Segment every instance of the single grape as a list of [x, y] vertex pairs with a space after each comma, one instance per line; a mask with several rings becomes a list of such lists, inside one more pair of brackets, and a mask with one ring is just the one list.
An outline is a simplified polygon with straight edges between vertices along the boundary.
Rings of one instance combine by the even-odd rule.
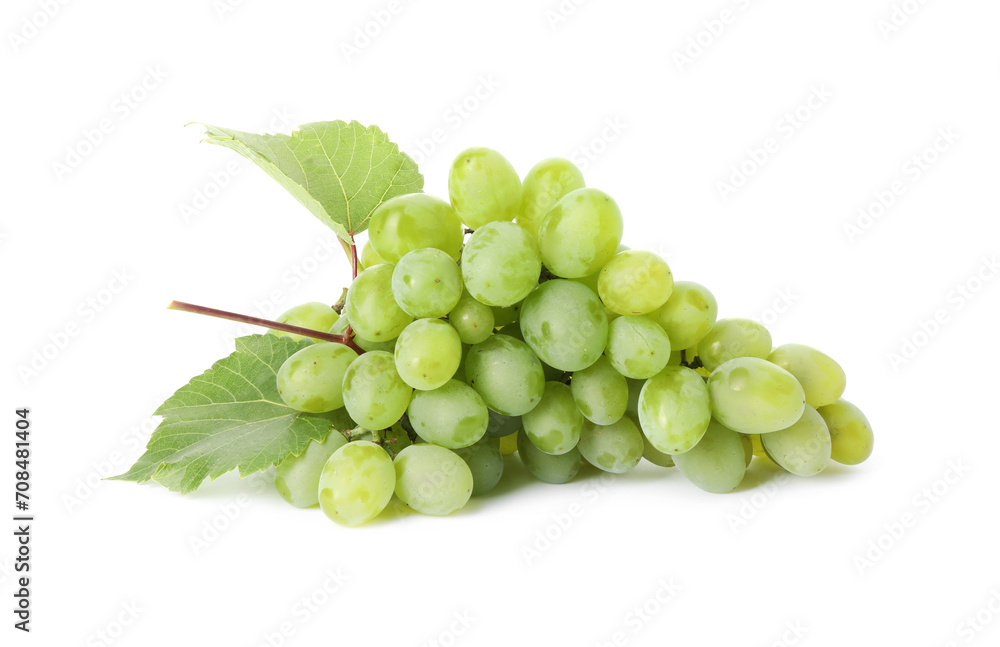
[[518, 214], [521, 202], [521, 184], [519, 176], [509, 161], [498, 152], [488, 148], [477, 147], [468, 149], [460, 153], [453, 162], [449, 174], [448, 186], [451, 203], [463, 223], [475, 230], [493, 221], [512, 221]]
[[470, 237], [462, 253], [461, 268], [466, 288], [477, 301], [490, 306], [510, 306], [524, 299], [539, 281], [541, 262], [536, 241], [527, 231], [515, 223], [505, 222], [492, 222], [477, 229]]
[[661, 327], [643, 316], [621, 316], [610, 323], [605, 353], [613, 368], [624, 376], [634, 379], [646, 379], [658, 374], [667, 364], [670, 358], [671, 342]]
[[495, 322], [494, 325], [497, 329], [503, 328], [511, 324], [519, 322], [521, 308], [524, 300], [507, 307], [492, 307]]
[[317, 413], [332, 411], [343, 407], [345, 402], [342, 387], [344, 376], [352, 363], [358, 359], [357, 353], [346, 345], [330, 342], [320, 342], [299, 350], [285, 360], [277, 372], [276, 383], [279, 395], [288, 406], [298, 411]]
[[430, 390], [438, 388], [454, 377], [462, 358], [462, 344], [457, 332], [446, 322], [439, 319], [418, 319], [405, 328], [397, 341], [394, 353], [396, 370], [404, 382], [415, 389]]
[[602, 356], [591, 366], [573, 373], [570, 386], [575, 403], [585, 418], [598, 425], [608, 425], [616, 422], [626, 413], [628, 402], [628, 386], [625, 377], [615, 370], [606, 357]]
[[448, 314], [448, 320], [458, 333], [462, 342], [466, 344], [475, 344], [484, 341], [493, 333], [495, 325], [495, 318], [492, 308], [476, 300], [472, 295], [465, 291], [455, 306]]
[[419, 444], [408, 447], [399, 453], [394, 462], [396, 479], [395, 494], [405, 504], [412, 509], [423, 514], [443, 516], [463, 507], [468, 501], [472, 493], [474, 484], [472, 472], [466, 462], [451, 450], [432, 444]]
[[558, 455], [547, 454], [534, 446], [525, 433], [517, 433], [517, 452], [526, 470], [535, 478], [547, 483], [559, 484], [568, 482], [574, 478], [579, 471], [581, 459], [579, 449], [575, 447], [566, 453]]
[[584, 277], [599, 271], [614, 256], [621, 241], [623, 226], [621, 212], [613, 199], [604, 192], [591, 188], [581, 188], [567, 194], [557, 202], [544, 218], [538, 232], [538, 241], [543, 263], [553, 274], [568, 279]]
[[556, 455], [563, 454], [574, 448], [579, 441], [584, 419], [576, 405], [569, 387], [559, 382], [546, 382], [544, 394], [537, 406], [522, 416], [522, 429], [535, 447], [546, 453]]
[[472, 496], [482, 495], [492, 490], [499, 482], [503, 472], [504, 464], [503, 457], [500, 451], [498, 441], [484, 439], [471, 446], [455, 450], [456, 454], [467, 464], [472, 474], [473, 480]]
[[790, 426], [775, 432], [763, 434], [760, 439], [764, 449], [769, 457], [777, 464], [789, 472], [799, 476], [811, 476], [819, 473], [826, 467], [831, 458], [831, 436], [823, 417], [807, 403], [801, 417]]
[[811, 347], [800, 344], [786, 344], [773, 349], [767, 359], [791, 373], [801, 384], [805, 393], [807, 404], [817, 408], [831, 404], [841, 397], [846, 387], [846, 376], [839, 364], [827, 355]]
[[492, 438], [501, 438], [517, 432], [522, 426], [521, 416], [507, 416], [489, 409], [489, 420], [486, 435]]
[[664, 260], [652, 252], [641, 250], [627, 250], [617, 254], [600, 269], [598, 286], [600, 298], [609, 309], [621, 315], [642, 315], [658, 309], [666, 302], [672, 291], [674, 282], [670, 268]]
[[549, 158], [538, 163], [530, 170], [524, 179], [522, 187], [522, 202], [516, 221], [536, 237], [540, 225], [550, 209], [564, 196], [571, 191], [585, 187], [584, 178], [578, 167], [568, 160], [561, 158]]
[[792, 375], [783, 369], [765, 360], [754, 357], [741, 357], [726, 362], [713, 371], [707, 383], [712, 405], [712, 415], [727, 427], [741, 433], [757, 434], [774, 432], [789, 426], [799, 419], [805, 406], [805, 396], [802, 387]]
[[505, 456], [513, 454], [517, 452], [518, 437], [521, 435], [517, 430], [515, 432], [499, 438], [499, 448], [502, 455]]
[[672, 292], [666, 302], [659, 308], [649, 313], [647, 317], [659, 324], [666, 332], [671, 341], [672, 346], [678, 350], [694, 346], [710, 332], [717, 318], [718, 308], [714, 295], [706, 288], [700, 284], [688, 281], [679, 281], [674, 283]]
[[764, 326], [753, 320], [741, 318], [719, 319], [709, 332], [697, 343], [697, 353], [707, 371], [713, 371], [724, 363], [732, 359], [746, 357], [766, 359], [771, 351], [772, 338], [770, 334]]
[[362, 271], [348, 289], [345, 308], [349, 313], [350, 324], [357, 335], [371, 341], [380, 342], [391, 341], [414, 319], [401, 309], [394, 298], [391, 285], [394, 265], [382, 264]]
[[743, 434], [738, 434], [743, 445], [745, 460], [745, 466], [749, 467], [750, 464], [753, 458], [753, 444], [749, 435]]
[[703, 379], [691, 369], [684, 367], [666, 367], [660, 373], [646, 381], [640, 392], [638, 410], [641, 429], [654, 447], [661, 452], [673, 455], [684, 453], [696, 445], [704, 435], [711, 419], [711, 406], [708, 389]]
[[489, 408], [504, 415], [520, 416], [534, 408], [542, 397], [545, 387], [544, 372], [540, 361], [525, 343], [506, 335], [494, 335], [485, 341], [471, 347], [466, 360], [466, 375], [468, 383], [481, 395]]
[[654, 447], [643, 432], [642, 437], [644, 445], [643, 453], [643, 457], [650, 462], [661, 467], [674, 467], [675, 465], [672, 455], [661, 452]]
[[473, 445], [483, 437], [487, 430], [489, 422], [489, 412], [485, 403], [476, 391], [464, 383], [452, 380], [433, 390], [414, 392], [408, 410], [409, 421], [416, 433], [428, 442], [451, 449], [456, 449]]
[[443, 251], [433, 248], [425, 248], [409, 252], [397, 263], [393, 270], [391, 283], [393, 296], [402, 310], [414, 318], [437, 318], [445, 316], [456, 306], [463, 292], [463, 285], [461, 272], [454, 260]]
[[626, 379], [628, 390], [628, 401], [626, 409], [626, 414], [635, 421], [639, 420], [639, 402], [641, 391], [647, 380]]
[[364, 428], [377, 430], [387, 428], [399, 421], [405, 412], [411, 400], [412, 390], [398, 375], [392, 355], [383, 351], [371, 351], [362, 355], [350, 365], [343, 378], [343, 397], [348, 412], [355, 421]]
[[588, 421], [584, 423], [578, 448], [583, 458], [596, 467], [604, 471], [617, 474], [629, 472], [638, 464], [642, 457], [644, 447], [642, 434], [633, 422], [626, 416], [611, 425], [600, 426]]
[[842, 398], [831, 404], [816, 409], [826, 423], [831, 436], [832, 447], [831, 456], [834, 461], [847, 465], [855, 465], [863, 462], [872, 454], [874, 438], [872, 426], [859, 408]]
[[712, 493], [726, 493], [732, 491], [741, 483], [746, 471], [745, 451], [739, 434], [713, 419], [702, 439], [690, 450], [682, 454], [674, 455], [673, 459], [680, 472], [699, 488]]
[[464, 238], [464, 230], [453, 208], [444, 200], [422, 193], [411, 193], [392, 198], [382, 203], [372, 214], [368, 229], [370, 242], [375, 252], [388, 263], [397, 263], [404, 255], [413, 250], [430, 247], [442, 250], [455, 260], [459, 259], [459, 254]]
[[309, 442], [303, 452], [296, 456], [290, 456], [277, 465], [275, 472], [275, 488], [288, 503], [300, 508], [307, 508], [318, 504], [318, 487], [321, 473], [327, 461], [334, 452], [347, 443], [346, 437], [334, 428], [322, 442], [314, 439]]
[[373, 519], [389, 504], [395, 487], [395, 472], [392, 460], [382, 447], [370, 441], [355, 441], [344, 445], [335, 451], [326, 462], [318, 481], [318, 498], [321, 509], [331, 519], [348, 526], [355, 526]]
[[380, 264], [384, 264], [388, 262], [378, 254], [374, 249], [369, 239], [364, 246], [359, 261], [359, 266], [361, 270], [370, 268]]
[[[323, 332], [328, 330], [335, 324], [339, 317], [336, 311], [329, 305], [318, 302], [310, 302], [295, 306], [281, 314], [275, 321], [308, 329]], [[299, 334], [275, 330], [268, 330], [268, 334], [272, 334], [279, 337], [285, 337], [297, 341], [304, 338], [312, 339]]]
[[575, 371], [584, 369], [594, 363], [604, 351], [608, 337], [608, 325], [603, 306], [598, 298], [589, 289], [577, 282], [556, 279], [547, 281], [538, 286], [525, 300], [521, 311], [520, 328], [526, 342], [542, 361], [562, 371]]

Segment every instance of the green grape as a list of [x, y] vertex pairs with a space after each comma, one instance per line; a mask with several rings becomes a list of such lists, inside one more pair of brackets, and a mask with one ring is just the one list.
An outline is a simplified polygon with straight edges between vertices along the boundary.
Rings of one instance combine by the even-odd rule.
[[[387, 341], [377, 342], [365, 339], [359, 335], [355, 334], [353, 338], [354, 343], [364, 351], [372, 351], [377, 350], [393, 352], [395, 348], [397, 337]], [[332, 334], [346, 334], [350, 323], [346, 308], [340, 317], [328, 331]]]
[[604, 351], [608, 336], [608, 325], [603, 306], [597, 296], [580, 283], [559, 279], [547, 281], [538, 286], [525, 300], [521, 311], [520, 328], [526, 342], [542, 361], [562, 371], [575, 371], [584, 369], [594, 363]]
[[547, 483], [559, 484], [569, 482], [579, 472], [581, 457], [579, 449], [575, 447], [568, 452], [558, 455], [547, 454], [534, 446], [525, 433], [517, 433], [516, 441], [518, 454], [526, 470], [535, 478]]
[[585, 421], [578, 448], [583, 458], [596, 467], [604, 471], [617, 474], [629, 472], [638, 464], [643, 455], [643, 435], [629, 418], [624, 417], [612, 424], [604, 426], [596, 425], [589, 421]]
[[513, 454], [517, 452], [517, 441], [519, 434], [518, 430], [512, 433], [498, 438], [501, 455], [505, 456]]
[[475, 344], [484, 341], [493, 333], [495, 325], [493, 309], [477, 301], [472, 295], [465, 291], [457, 303], [448, 314], [449, 323], [454, 327], [462, 342], [466, 344]]
[[474, 483], [472, 472], [464, 460], [451, 450], [432, 444], [418, 444], [406, 448], [398, 454], [394, 462], [396, 479], [395, 494], [405, 504], [412, 509], [423, 514], [443, 516], [463, 507], [468, 501], [473, 491]]
[[511, 324], [519, 322], [521, 308], [524, 300], [507, 307], [492, 307], [495, 322], [494, 326], [498, 329], [508, 326]]
[[428, 247], [442, 250], [457, 261], [464, 238], [464, 231], [458, 216], [449, 204], [443, 200], [423, 193], [411, 193], [392, 198], [384, 202], [373, 212], [369, 224], [369, 239], [374, 251], [387, 263], [396, 263], [408, 252]]
[[504, 464], [503, 457], [500, 451], [498, 441], [483, 440], [471, 446], [455, 450], [456, 454], [469, 466], [473, 479], [472, 496], [482, 495], [492, 490], [499, 482], [503, 472]]
[[805, 406], [805, 397], [803, 389], [794, 376], [778, 366], [757, 357], [744, 357], [731, 360], [718, 367], [710, 375], [708, 385], [712, 406], [712, 415], [725, 426], [741, 433], [758, 434], [774, 432], [789, 426], [799, 419]]
[[675, 348], [680, 349], [692, 347], [708, 334], [716, 321], [718, 310], [716, 299], [710, 291], [700, 284], [688, 281], [679, 281], [674, 283], [672, 292], [666, 302], [660, 307], [646, 315], [651, 319], [663, 327]]
[[568, 279], [584, 277], [599, 271], [615, 254], [622, 237], [623, 225], [621, 213], [613, 199], [604, 192], [591, 188], [582, 188], [570, 192], [558, 201], [544, 218], [538, 232], [539, 246], [543, 263], [553, 274]]
[[712, 420], [702, 439], [690, 450], [682, 454], [674, 455], [673, 459], [680, 472], [689, 480], [703, 490], [714, 493], [726, 493], [735, 489], [743, 480], [746, 470], [745, 451], [739, 434], [716, 421]]
[[490, 409], [505, 415], [520, 416], [534, 408], [541, 399], [545, 389], [544, 372], [540, 361], [525, 343], [506, 335], [492, 335], [489, 339], [471, 347], [466, 360], [466, 375], [468, 383], [479, 393]]
[[807, 404], [817, 408], [831, 404], [841, 397], [846, 387], [846, 376], [839, 364], [827, 355], [811, 347], [800, 344], [786, 344], [773, 349], [767, 359], [791, 373], [803, 387]]
[[398, 376], [392, 354], [382, 351], [371, 351], [362, 355], [350, 365], [343, 378], [343, 397], [348, 413], [363, 428], [376, 430], [388, 428], [399, 420], [406, 411], [412, 397], [412, 389]]
[[462, 358], [462, 345], [457, 332], [446, 322], [439, 319], [418, 319], [409, 325], [398, 338], [394, 353], [397, 372], [407, 385], [420, 390], [430, 390], [438, 388], [454, 377]]
[[360, 270], [367, 269], [374, 266], [387, 263], [387, 261], [378, 254], [373, 248], [370, 239], [364, 246], [359, 261]]
[[359, 525], [376, 517], [390, 502], [395, 487], [396, 475], [392, 460], [382, 447], [370, 441], [356, 441], [345, 444], [332, 454], [322, 470], [318, 484], [318, 498], [320, 507], [327, 516], [337, 522], [349, 526]]
[[522, 186], [522, 202], [516, 221], [536, 237], [540, 225], [550, 209], [564, 196], [571, 191], [585, 187], [583, 175], [573, 163], [563, 158], [549, 158], [538, 163], [527, 173]]
[[647, 380], [626, 379], [628, 390], [628, 403], [626, 409], [626, 415], [635, 421], [639, 420], [639, 402], [641, 391]]
[[643, 453], [643, 457], [650, 462], [661, 467], [674, 467], [675, 465], [672, 455], [661, 452], [654, 447], [643, 432], [642, 437], [644, 445]]
[[391, 341], [414, 319], [401, 309], [394, 298], [391, 285], [394, 265], [383, 264], [362, 271], [356, 278], [348, 289], [345, 308], [349, 312], [350, 324], [358, 336], [377, 342]]
[[275, 472], [275, 488], [288, 503], [300, 508], [307, 508], [318, 504], [318, 488], [321, 473], [327, 461], [334, 452], [347, 443], [347, 438], [334, 427], [323, 442], [314, 439], [309, 442], [303, 452], [296, 456], [290, 456], [277, 465]]
[[510, 306], [524, 299], [539, 281], [541, 262], [536, 242], [527, 231], [515, 223], [505, 222], [492, 222], [477, 229], [470, 237], [462, 253], [461, 268], [466, 288], [477, 301], [490, 306]]
[[408, 410], [409, 421], [416, 433], [426, 441], [452, 450], [472, 445], [480, 440], [486, 432], [489, 424], [489, 412], [484, 401], [476, 391], [464, 383], [454, 380], [450, 380], [439, 388], [427, 391], [416, 391], [411, 400]]
[[407, 429], [403, 425], [402, 420], [394, 424], [390, 428], [380, 431], [381, 443], [380, 443], [393, 459], [394, 457], [405, 448], [413, 444]]
[[518, 214], [521, 202], [521, 184], [519, 176], [509, 161], [496, 151], [488, 148], [477, 147], [466, 149], [457, 156], [450, 169], [448, 183], [451, 203], [462, 222], [473, 230], [495, 221], [512, 221]]
[[546, 453], [556, 455], [563, 454], [574, 448], [579, 441], [584, 419], [576, 405], [569, 387], [559, 382], [546, 382], [542, 399], [531, 411], [522, 415], [522, 429], [535, 447]]
[[660, 373], [646, 381], [640, 392], [638, 408], [638, 418], [643, 432], [655, 448], [661, 452], [674, 455], [686, 452], [696, 445], [704, 435], [711, 419], [711, 404], [708, 390], [703, 379], [691, 368], [670, 366], [663, 369]]
[[670, 268], [664, 260], [652, 252], [641, 250], [627, 250], [617, 254], [600, 269], [598, 287], [600, 298], [608, 308], [620, 315], [642, 315], [658, 309], [666, 302], [672, 291], [674, 282]]
[[746, 357], [766, 359], [771, 351], [772, 340], [770, 334], [764, 326], [753, 320], [741, 318], [719, 319], [712, 328], [697, 344], [697, 353], [707, 371], [713, 371], [724, 363], [732, 359]]
[[[336, 322], [340, 315], [329, 305], [318, 302], [310, 302], [295, 306], [285, 312], [275, 320], [279, 323], [283, 323], [322, 332], [329, 330]], [[297, 341], [304, 338], [313, 339], [299, 334], [271, 329], [267, 333], [280, 337], [285, 337]]]
[[816, 409], [826, 423], [831, 436], [832, 447], [831, 456], [834, 461], [847, 465], [855, 465], [863, 462], [872, 454], [874, 438], [872, 426], [859, 408], [842, 398], [831, 404]]
[[489, 420], [486, 435], [491, 438], [501, 438], [517, 432], [521, 428], [522, 424], [521, 416], [506, 416], [489, 409]]
[[798, 476], [811, 476], [819, 473], [826, 467], [831, 458], [831, 435], [823, 418], [814, 408], [806, 404], [801, 417], [790, 426], [775, 432], [763, 434], [761, 438], [762, 445], [769, 458], [784, 469]]
[[463, 285], [461, 272], [454, 260], [443, 251], [433, 248], [424, 248], [407, 253], [396, 265], [393, 271], [391, 283], [393, 296], [402, 310], [411, 316], [417, 318], [437, 318], [445, 316], [456, 306], [463, 292]]
[[637, 316], [621, 316], [610, 323], [605, 353], [613, 368], [624, 376], [634, 379], [646, 379], [659, 373], [667, 364], [670, 358], [671, 346], [670, 340], [662, 328], [645, 317]]
[[343, 407], [345, 402], [342, 386], [345, 374], [358, 356], [354, 350], [342, 344], [331, 342], [320, 342], [299, 350], [285, 360], [277, 372], [276, 383], [280, 398], [289, 406], [298, 411], [313, 413], [327, 412]]
[[625, 378], [614, 369], [606, 357], [602, 356], [591, 366], [573, 373], [570, 386], [576, 405], [586, 419], [598, 425], [608, 425], [616, 422], [625, 414], [628, 404], [628, 386]]

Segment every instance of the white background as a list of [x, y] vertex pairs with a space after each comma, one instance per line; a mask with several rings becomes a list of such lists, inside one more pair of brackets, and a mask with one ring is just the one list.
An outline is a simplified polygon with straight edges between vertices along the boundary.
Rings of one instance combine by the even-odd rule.
[[[1000, 562], [997, 543], [997, 332], [1000, 286], [988, 264], [1000, 247], [996, 186], [1000, 96], [1000, 5], [984, 0], [918, 3], [914, 0], [647, 2], [550, 2], [212, 2], [53, 2], [5, 1], [2, 29], [3, 136], [0, 259], [4, 352], [0, 573], [5, 645], [343, 644], [580, 645], [627, 645], [991, 645], [1000, 640]], [[522, 173], [545, 156], [579, 159], [588, 183], [614, 195], [626, 216], [625, 244], [664, 253], [678, 279], [698, 280], [715, 291], [722, 315], [763, 318], [779, 343], [806, 342], [835, 356], [848, 372], [847, 397], [863, 408], [876, 430], [875, 456], [859, 468], [834, 467], [817, 478], [779, 480], [756, 465], [736, 493], [712, 496], [650, 463], [612, 482], [587, 471], [564, 487], [529, 482], [514, 459], [500, 490], [447, 519], [405, 515], [350, 530], [284, 504], [263, 477], [220, 480], [185, 498], [158, 486], [98, 481], [100, 473], [123, 471], [143, 451], [158, 403], [230, 350], [235, 325], [164, 309], [171, 298], [262, 315], [310, 300], [335, 301], [350, 275], [342, 257], [323, 251], [334, 237], [274, 182], [229, 151], [201, 144], [196, 120], [255, 132], [332, 118], [378, 124], [420, 161], [428, 193], [445, 196], [448, 164], [467, 145], [499, 148]], [[29, 636], [12, 630], [13, 409], [29, 405], [33, 424], [33, 628]], [[742, 163], [750, 176], [734, 193], [719, 189]], [[353, 54], [344, 51], [366, 27], [378, 33]], [[873, 204], [897, 183], [903, 190], [886, 209]], [[768, 138], [776, 143], [762, 164], [751, 159]], [[104, 121], [109, 131], [91, 146], [87, 134]], [[877, 215], [848, 235], [863, 208]]]

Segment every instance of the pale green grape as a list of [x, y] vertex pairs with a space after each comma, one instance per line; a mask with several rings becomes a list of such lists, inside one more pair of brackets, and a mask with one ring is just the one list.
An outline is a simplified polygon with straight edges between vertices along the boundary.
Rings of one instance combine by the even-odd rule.
[[761, 443], [768, 456], [781, 467], [797, 476], [811, 476], [819, 473], [826, 467], [831, 458], [831, 435], [823, 418], [814, 408], [807, 403], [798, 421], [787, 427], [778, 431], [761, 435]]
[[756, 357], [743, 357], [728, 361], [713, 371], [707, 381], [712, 404], [712, 415], [727, 427], [741, 433], [758, 434], [774, 432], [789, 426], [799, 419], [805, 406], [805, 397], [803, 389], [794, 376], [776, 365]]
[[486, 434], [491, 438], [501, 438], [517, 432], [521, 428], [522, 424], [521, 416], [506, 416], [489, 409], [489, 421]]
[[516, 433], [517, 452], [526, 470], [535, 478], [544, 482], [558, 484], [569, 482], [579, 471], [581, 459], [579, 449], [575, 447], [566, 453], [558, 455], [548, 454], [535, 447], [525, 433]]
[[355, 441], [344, 445], [334, 452], [324, 466], [318, 482], [318, 498], [320, 507], [329, 518], [348, 526], [355, 526], [373, 519], [384, 509], [391, 499], [395, 486], [396, 475], [392, 460], [382, 447], [370, 441]]
[[[308, 329], [323, 332], [328, 330], [335, 324], [339, 317], [338, 313], [329, 305], [318, 302], [310, 302], [295, 306], [281, 314], [275, 321]], [[279, 337], [286, 337], [297, 341], [304, 338], [311, 339], [295, 333], [275, 330], [268, 330], [268, 334], [272, 334]]]
[[699, 442], [708, 427], [711, 417], [711, 404], [708, 390], [703, 379], [693, 369], [671, 366], [663, 369], [660, 373], [646, 381], [640, 392], [638, 414], [641, 429], [654, 447], [661, 452], [673, 455], [687, 452]]
[[394, 353], [396, 370], [405, 383], [416, 389], [425, 390], [435, 389], [443, 385], [455, 375], [462, 358], [462, 344], [457, 332], [446, 322], [439, 319], [418, 319], [405, 328], [397, 341]]
[[312, 413], [328, 412], [344, 406], [345, 398], [342, 387], [344, 376], [358, 356], [354, 350], [342, 344], [330, 342], [321, 342], [301, 349], [286, 359], [277, 372], [276, 383], [279, 395], [284, 402], [295, 410]]
[[716, 421], [712, 420], [702, 439], [691, 450], [673, 457], [675, 463], [680, 472], [689, 480], [703, 490], [714, 493], [727, 493], [736, 488], [742, 481], [746, 473], [745, 451], [739, 434]]
[[612, 424], [604, 426], [596, 425], [589, 421], [584, 422], [578, 448], [583, 458], [596, 467], [604, 471], [617, 474], [625, 473], [634, 469], [642, 458], [644, 449], [642, 433], [629, 418], [624, 417]]
[[334, 452], [347, 443], [346, 437], [334, 427], [323, 442], [311, 439], [302, 453], [296, 456], [290, 456], [277, 465], [275, 472], [275, 486], [280, 495], [291, 504], [300, 508], [307, 508], [318, 504], [318, 488], [320, 476], [327, 461]]
[[621, 316], [610, 323], [605, 353], [613, 368], [626, 377], [634, 379], [645, 379], [658, 374], [667, 364], [670, 358], [671, 346], [669, 338], [660, 326], [644, 317], [638, 316]]
[[363, 428], [376, 430], [388, 428], [399, 420], [406, 411], [412, 397], [412, 389], [398, 376], [392, 354], [382, 351], [370, 351], [360, 356], [350, 366], [343, 377], [343, 397], [348, 413]]
[[590, 421], [599, 425], [607, 425], [616, 422], [625, 414], [628, 404], [628, 386], [625, 377], [616, 371], [606, 357], [602, 356], [591, 366], [573, 373], [570, 386], [573, 397], [579, 410]]
[[525, 300], [521, 311], [520, 328], [526, 342], [542, 361], [562, 371], [574, 371], [583, 369], [594, 363], [604, 351], [608, 336], [608, 325], [603, 306], [597, 296], [589, 289], [577, 282], [557, 279], [547, 281], [538, 286]]
[[651, 312], [647, 316], [664, 328], [674, 348], [679, 349], [692, 347], [709, 333], [717, 319], [718, 307], [714, 295], [706, 288], [698, 283], [687, 281], [676, 281], [668, 300], [659, 308]]
[[753, 443], [750, 435], [744, 434], [739, 434], [741, 440], [744, 448], [745, 464], [748, 468], [754, 456], [753, 447]]
[[374, 249], [369, 239], [364, 246], [359, 261], [360, 270], [367, 269], [376, 265], [388, 263], [387, 261], [378, 254]]
[[834, 461], [847, 465], [855, 465], [863, 462], [872, 454], [874, 438], [872, 426], [859, 408], [842, 398], [831, 404], [818, 408], [818, 412], [827, 424], [832, 444], [831, 456]]
[[416, 433], [426, 441], [451, 449], [456, 449], [472, 445], [480, 440], [486, 432], [489, 424], [489, 412], [484, 401], [476, 391], [464, 383], [454, 380], [450, 380], [439, 388], [427, 391], [416, 391], [413, 395], [408, 410], [409, 421]]
[[626, 414], [635, 421], [639, 421], [639, 401], [642, 389], [646, 380], [627, 379], [626, 381], [628, 388], [628, 403], [626, 409]]
[[408, 252], [418, 249], [430, 247], [442, 250], [457, 261], [464, 238], [464, 230], [458, 217], [450, 205], [443, 200], [423, 193], [412, 193], [392, 198], [382, 203], [372, 214], [368, 229], [370, 242], [375, 252], [387, 263], [396, 263]]
[[448, 314], [448, 320], [458, 333], [463, 343], [468, 344], [475, 344], [484, 341], [493, 333], [495, 325], [493, 309], [488, 306], [477, 301], [472, 295], [465, 291], [455, 306]]
[[541, 269], [541, 261], [536, 241], [525, 229], [512, 222], [492, 222], [478, 228], [468, 240], [462, 253], [461, 268], [466, 288], [476, 300], [486, 305], [503, 307], [513, 305], [523, 300], [538, 282]]
[[621, 240], [623, 225], [621, 213], [613, 199], [604, 192], [591, 188], [582, 188], [570, 192], [558, 201], [544, 218], [538, 232], [538, 239], [543, 263], [553, 274], [568, 279], [584, 277], [599, 271], [615, 254]]
[[654, 447], [643, 432], [642, 437], [644, 445], [643, 453], [643, 457], [650, 462], [661, 467], [674, 467], [675, 465], [672, 455], [661, 452]]
[[512, 221], [517, 216], [521, 203], [521, 184], [519, 176], [509, 161], [498, 152], [488, 148], [477, 147], [466, 149], [457, 156], [450, 169], [448, 184], [451, 203], [463, 223], [474, 230], [495, 221]]
[[473, 491], [474, 483], [472, 472], [464, 460], [451, 450], [432, 444], [418, 444], [405, 448], [394, 460], [396, 478], [395, 495], [411, 509], [424, 514], [442, 516], [461, 508], [467, 503]]
[[391, 283], [393, 296], [402, 310], [411, 316], [417, 318], [438, 318], [444, 316], [455, 307], [462, 295], [463, 285], [461, 272], [454, 260], [443, 251], [433, 248], [424, 248], [407, 253], [396, 265], [393, 271]]
[[522, 202], [516, 221], [535, 236], [544, 218], [552, 207], [564, 196], [571, 191], [585, 187], [583, 175], [573, 163], [563, 158], [549, 158], [538, 163], [527, 173], [522, 186]]
[[[387, 341], [376, 342], [365, 339], [359, 335], [355, 334], [353, 340], [357, 346], [366, 351], [380, 350], [382, 351], [393, 352], [398, 337]], [[342, 314], [329, 330], [330, 334], [346, 334], [347, 328], [351, 326], [346, 307]]]
[[504, 464], [503, 457], [500, 451], [498, 441], [485, 439], [471, 446], [455, 450], [456, 454], [467, 464], [472, 474], [473, 480], [472, 496], [482, 495], [492, 490], [499, 482], [503, 472]]
[[658, 309], [666, 302], [672, 291], [674, 282], [670, 268], [664, 260], [652, 252], [641, 250], [627, 250], [618, 253], [600, 269], [598, 287], [600, 298], [609, 309], [621, 315], [642, 315]]
[[345, 307], [349, 314], [350, 324], [357, 335], [371, 341], [380, 342], [391, 341], [414, 319], [400, 308], [394, 298], [391, 285], [394, 265], [382, 264], [362, 271], [352, 283], [348, 290]]
[[846, 384], [846, 376], [839, 364], [827, 355], [811, 347], [800, 344], [786, 344], [773, 349], [767, 359], [791, 373], [803, 387], [807, 404], [817, 408], [833, 403], [843, 394]]
[[499, 329], [518, 322], [520, 318], [520, 311], [524, 300], [507, 307], [492, 307], [495, 322], [494, 324], [495, 328]]
[[525, 343], [506, 335], [494, 335], [485, 341], [471, 347], [466, 360], [466, 380], [483, 398], [489, 408], [504, 415], [518, 416], [528, 412], [536, 406], [544, 393], [545, 385], [544, 372], [540, 361]]
[[753, 320], [741, 318], [719, 319], [712, 328], [697, 344], [697, 353], [707, 371], [713, 371], [724, 363], [732, 359], [746, 357], [766, 359], [771, 351], [772, 337], [763, 325]]
[[584, 421], [583, 415], [577, 408], [569, 386], [558, 382], [546, 382], [542, 399], [531, 411], [522, 415], [522, 429], [535, 447], [546, 453], [556, 455], [563, 454], [574, 448], [579, 441]]

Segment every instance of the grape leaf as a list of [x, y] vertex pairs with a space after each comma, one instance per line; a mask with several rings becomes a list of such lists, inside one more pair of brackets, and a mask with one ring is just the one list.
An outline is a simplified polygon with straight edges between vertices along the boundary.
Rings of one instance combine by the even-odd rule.
[[208, 143], [227, 147], [252, 161], [272, 177], [342, 239], [350, 244], [351, 236], [365, 230], [372, 212], [383, 202], [395, 196], [422, 191], [424, 181], [414, 160], [404, 153], [376, 126], [366, 127], [357, 122], [330, 121], [305, 124], [291, 134], [258, 135], [204, 124]]
[[276, 373], [285, 359], [312, 342], [267, 334], [243, 337], [236, 339], [236, 351], [181, 388], [158, 408], [155, 414], [165, 417], [151, 437], [145, 452], [127, 472], [111, 479], [144, 482], [152, 479], [172, 490], [187, 494], [195, 490], [208, 478], [213, 479], [238, 467], [241, 477], [264, 470], [292, 455], [301, 454], [311, 439], [323, 441], [331, 431], [353, 429], [355, 425], [343, 409], [326, 414], [301, 413], [285, 405], [277, 392]]

